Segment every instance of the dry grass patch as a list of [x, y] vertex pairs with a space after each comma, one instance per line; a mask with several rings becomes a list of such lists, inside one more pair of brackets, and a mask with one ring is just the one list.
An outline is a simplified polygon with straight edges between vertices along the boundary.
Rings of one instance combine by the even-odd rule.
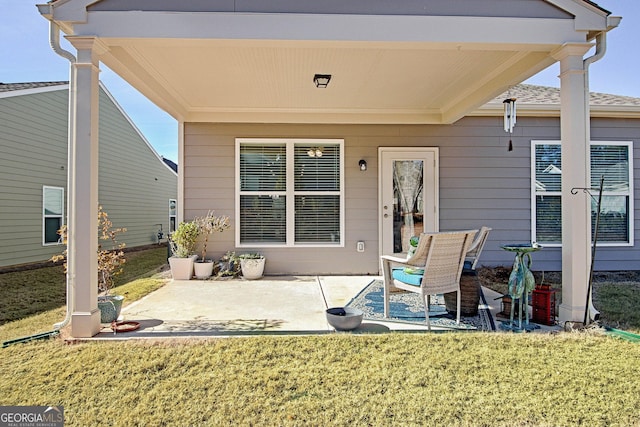
[[58, 404], [65, 406], [66, 425], [225, 425], [420, 425], [479, 426], [635, 425], [639, 424], [640, 388], [638, 364], [628, 362], [640, 359], [640, 346], [623, 341], [589, 334], [527, 335], [476, 333], [453, 333], [445, 334], [396, 334], [356, 336], [345, 334], [302, 337], [259, 337], [164, 343], [119, 342], [64, 345], [58, 340], [4, 348], [0, 376], [0, 394], [5, 405]]
[[[0, 325], [61, 307], [66, 304], [66, 280], [62, 265], [55, 266], [53, 265], [48, 267], [0, 274], [0, 290], [2, 294], [0, 301]], [[148, 250], [128, 252], [123, 274], [117, 277], [115, 281], [116, 287], [142, 277], [148, 277], [157, 272], [159, 267], [167, 263], [167, 247], [159, 247]], [[120, 289], [116, 288], [112, 293], [120, 293]]]
[[[640, 272], [634, 271], [621, 271], [619, 272], [595, 272], [593, 279], [593, 301], [595, 306], [601, 313], [599, 324], [603, 326], [623, 329], [635, 333], [640, 333]], [[483, 286], [503, 294], [508, 294], [508, 280], [512, 269], [505, 267], [483, 267], [478, 270], [478, 277]], [[554, 289], [561, 291], [562, 286], [561, 272], [534, 272], [537, 284], [543, 283], [548, 284]], [[559, 305], [561, 297], [560, 291], [557, 295]]]
[[[32, 335], [52, 330], [55, 323], [62, 322], [65, 317], [66, 311], [65, 307], [58, 307], [57, 309], [51, 310], [1, 325], [0, 326], [0, 341], [5, 341], [13, 339]], [[135, 280], [117, 288], [119, 293], [125, 296], [125, 305], [129, 304], [158, 289], [166, 284], [167, 280], [155, 277]]]

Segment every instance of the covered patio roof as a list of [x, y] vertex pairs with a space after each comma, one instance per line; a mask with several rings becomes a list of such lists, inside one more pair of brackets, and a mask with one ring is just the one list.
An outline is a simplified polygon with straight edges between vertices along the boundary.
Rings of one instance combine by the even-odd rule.
[[[589, 146], [588, 65], [604, 54], [606, 32], [618, 25], [619, 20], [589, 0], [365, 0], [303, 2], [299, 0], [189, 0], [59, 0], [38, 6], [40, 13], [51, 22], [51, 43], [55, 50], [71, 62], [70, 142], [69, 175], [69, 278], [74, 294], [71, 318], [74, 337], [94, 336], [99, 330], [96, 277], [97, 222], [98, 78], [101, 62], [113, 70], [180, 123], [179, 157], [183, 151], [185, 122], [250, 123], [351, 123], [451, 124], [554, 62], [560, 61], [560, 104], [563, 172], [562, 233], [563, 303], [559, 312], [562, 320], [578, 320], [585, 311], [585, 267], [590, 261], [590, 199], [569, 197], [570, 188], [589, 186]], [[78, 54], [62, 51], [57, 39], [61, 29]], [[312, 80], [315, 74], [332, 75], [328, 88], [317, 88]], [[179, 158], [179, 205], [183, 207], [184, 161]], [[596, 55], [583, 58], [595, 44]]]
[[[499, 94], [556, 62], [552, 53], [567, 44], [590, 42], [598, 32], [608, 30], [608, 12], [585, 0], [469, 0], [349, 1], [302, 2], [289, 0], [265, 2], [229, 0], [180, 2], [176, 1], [62, 0], [39, 6], [42, 13], [58, 25], [69, 36], [94, 36], [100, 41], [99, 59], [177, 120], [187, 122], [334, 123], [389, 123], [450, 124]], [[312, 79], [316, 73], [332, 75], [330, 85], [325, 90], [316, 89]]]

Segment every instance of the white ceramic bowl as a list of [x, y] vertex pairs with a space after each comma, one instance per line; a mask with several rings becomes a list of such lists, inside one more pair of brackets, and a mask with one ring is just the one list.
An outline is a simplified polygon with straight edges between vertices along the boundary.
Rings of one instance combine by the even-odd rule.
[[350, 307], [334, 307], [326, 309], [326, 317], [329, 324], [338, 331], [346, 331], [355, 329], [359, 327], [363, 318], [363, 312], [358, 309]]

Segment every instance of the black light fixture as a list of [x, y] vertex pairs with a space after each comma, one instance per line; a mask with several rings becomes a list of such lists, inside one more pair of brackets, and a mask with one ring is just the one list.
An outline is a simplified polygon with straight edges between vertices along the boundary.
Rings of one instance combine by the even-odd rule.
[[317, 88], [325, 88], [327, 87], [332, 76], [329, 74], [315, 74], [313, 80]]
[[367, 162], [363, 159], [362, 158], [359, 162], [359, 167], [361, 171], [366, 171], [367, 169]]

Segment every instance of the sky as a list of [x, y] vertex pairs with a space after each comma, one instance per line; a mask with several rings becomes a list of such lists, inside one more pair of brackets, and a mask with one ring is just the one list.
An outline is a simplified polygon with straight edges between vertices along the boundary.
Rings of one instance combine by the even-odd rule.
[[[39, 13], [32, 0], [0, 0], [1, 9], [0, 22], [0, 82], [9, 83], [47, 81], [69, 81], [69, 62], [53, 52], [49, 44], [49, 23]], [[607, 51], [603, 59], [591, 65], [589, 72], [591, 91], [636, 97], [640, 98], [640, 26], [640, 0], [594, 0], [602, 7], [623, 18], [619, 27], [609, 32], [607, 36]], [[127, 114], [158, 153], [166, 158], [177, 161], [177, 147], [178, 133], [176, 120], [158, 108], [101, 63], [101, 80]], [[531, 84], [559, 87], [559, 66], [557, 63], [524, 82]], [[75, 49], [63, 40], [62, 47], [75, 53]]]

